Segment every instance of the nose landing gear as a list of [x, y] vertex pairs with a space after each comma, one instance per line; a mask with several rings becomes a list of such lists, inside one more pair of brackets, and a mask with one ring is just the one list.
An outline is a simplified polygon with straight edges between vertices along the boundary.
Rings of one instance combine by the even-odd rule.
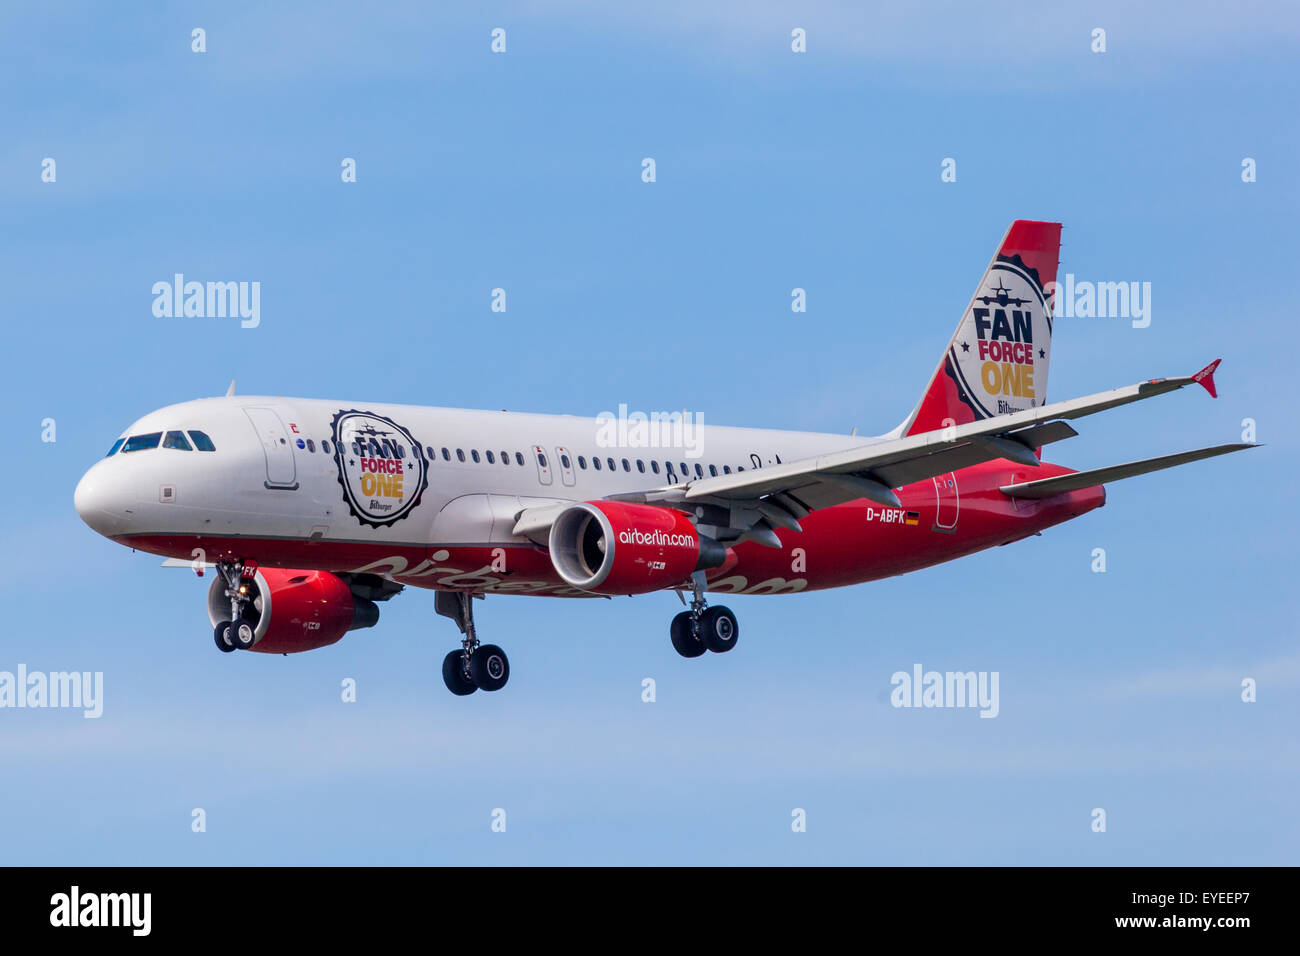
[[478, 643], [473, 618], [472, 594], [461, 592], [438, 591], [435, 595], [435, 610], [437, 614], [453, 619], [463, 634], [461, 649], [449, 652], [444, 659], [442, 666], [443, 679], [449, 691], [458, 696], [465, 696], [480, 689], [491, 692], [504, 688], [509, 676], [509, 663], [505, 652], [497, 645]]
[[230, 598], [231, 620], [218, 622], [214, 629], [214, 640], [218, 649], [223, 652], [228, 653], [238, 649], [245, 650], [251, 649], [255, 642], [255, 627], [245, 616], [245, 611], [252, 598], [252, 582], [257, 569], [254, 563], [220, 562], [215, 566], [226, 582], [225, 595]]
[[703, 571], [697, 571], [692, 575], [693, 595], [689, 610], [681, 612], [673, 618], [670, 627], [670, 637], [673, 647], [682, 657], [691, 658], [703, 655], [706, 650], [723, 654], [735, 646], [739, 633], [738, 621], [732, 611], [724, 606], [709, 607], [704, 597], [705, 579]]

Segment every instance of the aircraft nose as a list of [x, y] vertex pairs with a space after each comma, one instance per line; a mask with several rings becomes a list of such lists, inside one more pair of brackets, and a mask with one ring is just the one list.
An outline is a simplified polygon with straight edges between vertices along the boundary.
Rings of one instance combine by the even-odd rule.
[[83, 476], [76, 487], [74, 494], [74, 506], [81, 519], [93, 530], [109, 537], [120, 530], [126, 517], [122, 499], [114, 490], [113, 484], [100, 465], [95, 465]]

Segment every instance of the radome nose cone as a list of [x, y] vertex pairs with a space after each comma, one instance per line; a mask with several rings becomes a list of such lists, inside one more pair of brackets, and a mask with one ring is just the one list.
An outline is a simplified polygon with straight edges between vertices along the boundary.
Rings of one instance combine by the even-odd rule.
[[78, 514], [87, 525], [102, 535], [111, 535], [121, 523], [122, 516], [113, 513], [102, 475], [97, 475], [93, 467], [79, 482], [74, 492], [74, 506]]

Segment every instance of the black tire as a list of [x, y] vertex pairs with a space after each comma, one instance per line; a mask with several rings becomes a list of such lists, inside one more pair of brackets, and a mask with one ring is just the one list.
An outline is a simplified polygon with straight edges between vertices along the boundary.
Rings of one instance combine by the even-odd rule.
[[691, 625], [691, 612], [683, 611], [674, 617], [670, 625], [670, 636], [673, 647], [682, 656], [686, 658], [693, 658], [703, 655], [707, 649], [704, 643], [694, 632]]
[[708, 650], [718, 653], [724, 653], [731, 650], [736, 644], [739, 634], [738, 623], [734, 614], [726, 606], [713, 606], [706, 609], [701, 616], [699, 623], [700, 637]]
[[222, 621], [217, 623], [214, 629], [214, 640], [218, 649], [226, 654], [232, 652], [237, 649], [230, 636], [231, 621]]
[[445, 656], [442, 667], [443, 679], [449, 691], [458, 696], [465, 696], [473, 693], [479, 688], [464, 674], [462, 650], [454, 650]]
[[253, 625], [244, 619], [240, 619], [230, 623], [230, 638], [235, 647], [241, 650], [248, 650], [252, 648], [255, 642], [255, 633]]
[[476, 686], [485, 691], [496, 691], [505, 686], [509, 676], [509, 663], [504, 651], [496, 645], [484, 644], [476, 648], [470, 659], [470, 675]]

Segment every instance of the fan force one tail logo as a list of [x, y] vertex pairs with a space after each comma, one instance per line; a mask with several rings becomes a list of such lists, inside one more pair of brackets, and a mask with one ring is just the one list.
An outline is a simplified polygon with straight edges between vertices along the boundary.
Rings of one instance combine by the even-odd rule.
[[390, 525], [404, 517], [417, 505], [427, 485], [427, 465], [411, 433], [391, 419], [368, 412], [348, 410], [336, 413], [333, 423], [335, 459], [345, 500], [353, 514], [361, 523], [377, 527]]
[[1044, 404], [1051, 345], [1051, 313], [1036, 271], [1025, 267], [1018, 255], [999, 259], [987, 272], [953, 343], [948, 362], [949, 371], [977, 419], [1016, 412]]

